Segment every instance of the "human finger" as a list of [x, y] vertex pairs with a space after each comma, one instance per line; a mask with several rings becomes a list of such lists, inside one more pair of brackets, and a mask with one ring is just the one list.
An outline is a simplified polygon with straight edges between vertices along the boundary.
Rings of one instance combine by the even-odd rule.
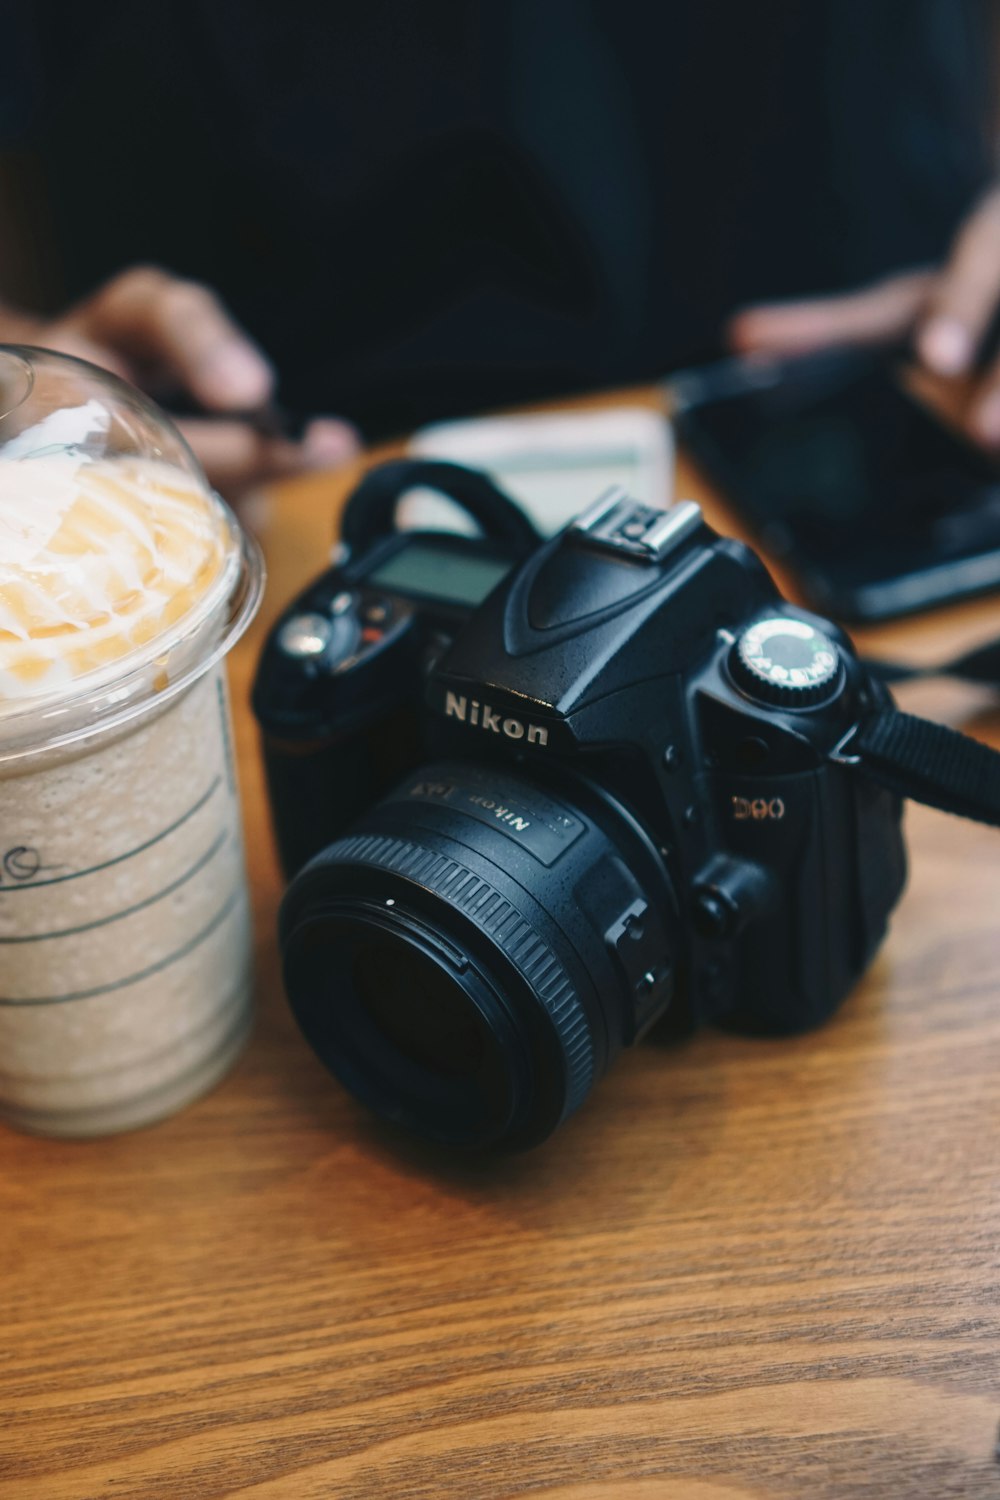
[[359, 451], [358, 435], [349, 424], [333, 419], [320, 419], [310, 424], [300, 442], [259, 433], [249, 422], [191, 418], [177, 424], [214, 485], [223, 493], [235, 494], [253, 484], [320, 468], [335, 467], [354, 458]]
[[960, 416], [975, 441], [988, 448], [1000, 450], [1000, 361], [995, 361], [978, 381]]
[[985, 194], [965, 221], [957, 237], [947, 262], [938, 277], [916, 339], [917, 350], [924, 364], [936, 373], [950, 376], [966, 373], [971, 367], [1000, 300], [1000, 186]]
[[63, 323], [60, 319], [46, 319], [4, 307], [2, 321], [2, 335], [4, 343], [14, 343], [52, 350], [70, 355], [101, 367], [125, 379], [133, 378], [133, 374], [127, 362], [111, 350]]
[[208, 410], [248, 410], [264, 404], [274, 392], [274, 371], [262, 351], [230, 315], [215, 292], [201, 283], [178, 277], [156, 266], [133, 267], [112, 279], [62, 320], [63, 327], [72, 333], [117, 351], [131, 361], [140, 361], [174, 380]]
[[355, 459], [361, 453], [363, 445], [360, 433], [352, 423], [339, 418], [319, 417], [309, 421], [303, 430], [302, 443], [305, 449], [309, 468], [335, 467]]
[[934, 272], [922, 269], [904, 272], [849, 293], [746, 307], [733, 316], [727, 327], [728, 343], [739, 353], [797, 354], [835, 345], [889, 343], [905, 335], [924, 306], [934, 282]]

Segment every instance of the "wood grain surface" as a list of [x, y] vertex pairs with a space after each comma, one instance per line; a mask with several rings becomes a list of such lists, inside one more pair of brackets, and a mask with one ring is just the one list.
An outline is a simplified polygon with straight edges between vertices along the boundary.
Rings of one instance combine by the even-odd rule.
[[[999, 1414], [1000, 834], [929, 811], [908, 811], [911, 881], [876, 967], [825, 1029], [790, 1041], [753, 1041], [709, 1031], [674, 1046], [643, 1044], [621, 1059], [576, 1118], [533, 1155], [459, 1166], [396, 1138], [370, 1120], [327, 1076], [294, 1030], [279, 984], [273, 923], [280, 891], [247, 692], [263, 630], [287, 598], [325, 564], [334, 510], [350, 475], [289, 484], [247, 507], [272, 569], [264, 616], [232, 660], [237, 737], [257, 924], [259, 1024], [241, 1062], [210, 1097], [147, 1131], [83, 1144], [34, 1139], [0, 1128], [0, 1500], [375, 1500], [493, 1500], [521, 1495], [556, 1500], [802, 1500], [1000, 1496], [994, 1445]], [[867, 634], [865, 644], [923, 661], [1000, 631], [995, 600]], [[998, 701], [986, 692], [936, 683], [906, 690], [903, 703], [1000, 744]], [[683, 466], [681, 492], [701, 497], [715, 522], [733, 528], [694, 473]]]

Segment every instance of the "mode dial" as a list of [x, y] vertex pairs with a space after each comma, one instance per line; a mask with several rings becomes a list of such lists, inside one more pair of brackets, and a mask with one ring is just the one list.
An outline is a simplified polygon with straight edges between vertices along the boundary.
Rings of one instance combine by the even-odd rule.
[[842, 671], [839, 649], [831, 638], [804, 621], [792, 617], [776, 616], [758, 620], [743, 631], [731, 649], [730, 668], [737, 683], [748, 695], [765, 704], [786, 707], [807, 707], [829, 698], [839, 683]]

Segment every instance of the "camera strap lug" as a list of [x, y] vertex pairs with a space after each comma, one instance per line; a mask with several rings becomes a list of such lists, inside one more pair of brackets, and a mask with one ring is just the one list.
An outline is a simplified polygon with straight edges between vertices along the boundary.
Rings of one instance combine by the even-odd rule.
[[855, 766], [861, 764], [861, 756], [857, 754], [847, 754], [847, 748], [854, 740], [861, 728], [860, 723], [855, 723], [846, 732], [828, 754], [828, 759], [835, 764], [847, 766]]

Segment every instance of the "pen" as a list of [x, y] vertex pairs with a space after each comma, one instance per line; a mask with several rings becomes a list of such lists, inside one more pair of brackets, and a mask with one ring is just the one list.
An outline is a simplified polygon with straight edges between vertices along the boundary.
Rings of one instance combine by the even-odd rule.
[[301, 442], [308, 418], [300, 413], [294, 413], [276, 401], [272, 400], [251, 411], [235, 415], [237, 420], [243, 420], [263, 437], [296, 443]]

